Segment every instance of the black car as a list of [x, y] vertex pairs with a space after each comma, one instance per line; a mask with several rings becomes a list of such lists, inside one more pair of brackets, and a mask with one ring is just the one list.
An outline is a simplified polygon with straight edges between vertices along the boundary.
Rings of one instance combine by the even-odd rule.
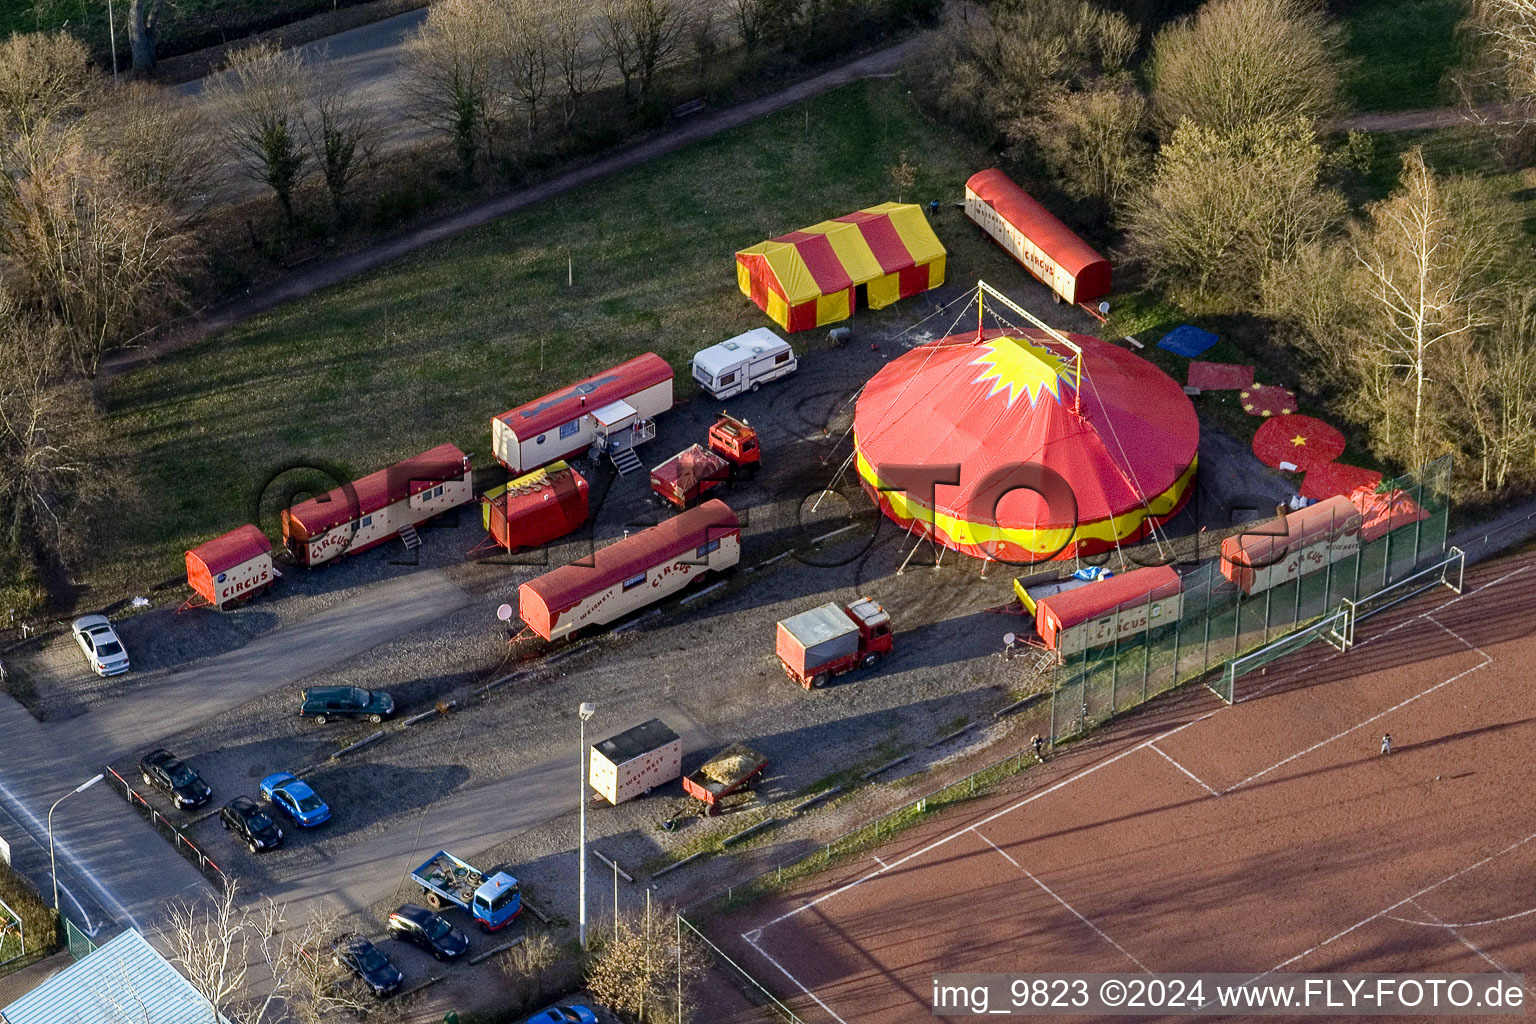
[[211, 787], [189, 766], [164, 749], [156, 749], [143, 757], [138, 765], [144, 784], [161, 790], [171, 797], [179, 808], [196, 808], [207, 802], [212, 793]]
[[283, 839], [283, 832], [273, 819], [252, 799], [242, 795], [234, 798], [220, 811], [220, 820], [224, 829], [233, 832], [244, 840], [252, 853], [262, 850], [269, 850], [277, 847]]
[[468, 952], [470, 943], [466, 935], [455, 927], [440, 914], [414, 904], [405, 904], [389, 915], [388, 927], [394, 937], [414, 944], [432, 953], [437, 960], [444, 961], [459, 958]]
[[393, 714], [395, 707], [394, 699], [386, 692], [346, 686], [312, 687], [304, 690], [300, 714], [322, 725], [331, 719], [343, 717], [356, 717], [365, 718], [376, 724]]
[[336, 963], [361, 979], [376, 996], [381, 998], [396, 992], [403, 980], [403, 974], [375, 944], [366, 937], [354, 935], [344, 935], [335, 940], [332, 947]]

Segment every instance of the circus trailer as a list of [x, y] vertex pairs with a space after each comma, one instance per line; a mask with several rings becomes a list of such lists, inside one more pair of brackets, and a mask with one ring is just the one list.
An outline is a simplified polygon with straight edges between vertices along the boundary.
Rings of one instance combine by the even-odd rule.
[[452, 444], [442, 445], [281, 511], [283, 542], [296, 560], [310, 568], [344, 555], [359, 553], [399, 536], [409, 549], [421, 544], [415, 528], [432, 518], [474, 500], [470, 458]]
[[760, 327], [695, 353], [692, 364], [692, 375], [702, 388], [717, 399], [725, 399], [749, 390], [755, 392], [764, 384], [790, 374], [797, 369], [798, 361], [790, 345], [767, 328]]
[[920, 206], [890, 202], [825, 221], [754, 245], [735, 253], [738, 288], [787, 332], [802, 331], [849, 318], [861, 305], [876, 310], [943, 284], [947, 255]]
[[1248, 595], [1256, 594], [1319, 570], [1332, 563], [1357, 555], [1360, 549], [1362, 518], [1360, 511], [1347, 497], [1337, 495], [1277, 519], [1249, 525], [1243, 533], [1226, 538], [1221, 545], [1220, 572]]
[[589, 513], [588, 495], [589, 485], [583, 476], [563, 461], [557, 461], [482, 494], [482, 523], [495, 544], [508, 551], [539, 546], [569, 534], [585, 524]]
[[673, 407], [673, 369], [655, 353], [646, 353], [493, 418], [491, 424], [493, 456], [513, 474], [522, 474], [550, 463], [590, 452], [607, 453], [624, 475], [642, 467], [632, 448], [655, 437], [654, 417]]
[[590, 787], [612, 805], [648, 794], [656, 787], [681, 777], [682, 741], [674, 731], [659, 719], [652, 719], [614, 736], [591, 745], [588, 776]]
[[557, 640], [585, 627], [606, 625], [669, 596], [710, 573], [723, 571], [737, 564], [740, 558], [740, 522], [726, 503], [713, 499], [666, 521], [597, 550], [592, 555], [521, 584], [519, 588], [519, 615], [527, 627], [546, 640]]
[[967, 181], [964, 206], [966, 215], [1053, 292], [1056, 301], [1082, 305], [1110, 293], [1112, 265], [999, 169], [979, 171]]
[[217, 610], [247, 600], [271, 587], [276, 577], [271, 554], [272, 542], [258, 527], [247, 524], [185, 552], [188, 583], [195, 595], [190, 604], [200, 599]]
[[1043, 597], [1036, 602], [1036, 630], [1042, 641], [1062, 658], [1131, 637], [1177, 620], [1182, 612], [1182, 580], [1171, 566], [1142, 568], [1101, 580], [1090, 585]]

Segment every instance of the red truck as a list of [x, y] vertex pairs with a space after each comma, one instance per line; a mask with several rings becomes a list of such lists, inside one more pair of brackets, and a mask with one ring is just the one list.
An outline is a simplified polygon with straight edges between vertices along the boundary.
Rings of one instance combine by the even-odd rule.
[[753, 478], [761, 461], [756, 431], [746, 422], [723, 413], [708, 432], [708, 448], [696, 443], [652, 469], [650, 476], [652, 490], [666, 501], [681, 509], [686, 509], [700, 502], [713, 490], [738, 476]]
[[777, 625], [777, 654], [781, 664], [791, 678], [807, 689], [823, 687], [833, 676], [859, 667], [871, 668], [891, 652], [893, 645], [890, 617], [880, 605], [871, 598], [865, 597], [847, 605], [832, 602], [780, 621]]

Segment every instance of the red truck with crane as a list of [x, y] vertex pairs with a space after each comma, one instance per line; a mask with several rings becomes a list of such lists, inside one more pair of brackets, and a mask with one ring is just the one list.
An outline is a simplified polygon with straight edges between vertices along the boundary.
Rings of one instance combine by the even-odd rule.
[[750, 479], [755, 476], [760, 463], [760, 449], [756, 430], [745, 421], [723, 413], [708, 431], [707, 447], [695, 444], [652, 469], [650, 476], [652, 490], [664, 500], [680, 509], [692, 507], [721, 485], [739, 477]]
[[791, 678], [807, 689], [823, 687], [834, 676], [858, 667], [872, 668], [891, 652], [893, 645], [890, 615], [872, 598], [865, 597], [846, 605], [830, 602], [780, 621], [777, 625], [777, 654], [781, 664]]

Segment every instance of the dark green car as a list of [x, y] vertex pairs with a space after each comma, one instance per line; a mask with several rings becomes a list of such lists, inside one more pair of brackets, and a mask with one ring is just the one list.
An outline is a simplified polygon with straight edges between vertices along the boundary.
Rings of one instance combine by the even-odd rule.
[[313, 687], [304, 690], [300, 716], [313, 718], [316, 723], [323, 725], [329, 720], [344, 717], [365, 718], [376, 725], [394, 713], [395, 705], [393, 698], [385, 691], [374, 691], [356, 687]]

